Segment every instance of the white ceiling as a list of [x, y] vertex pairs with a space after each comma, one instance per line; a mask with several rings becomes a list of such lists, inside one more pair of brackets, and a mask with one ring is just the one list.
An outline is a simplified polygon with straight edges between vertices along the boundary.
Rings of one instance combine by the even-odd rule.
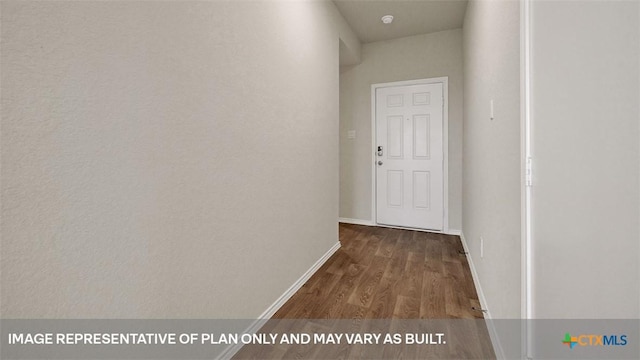
[[[333, 0], [340, 12], [363, 43], [385, 40], [458, 28], [462, 27], [467, 4], [467, 0]], [[392, 24], [386, 25], [382, 23], [381, 17], [388, 14], [393, 15], [394, 19]]]

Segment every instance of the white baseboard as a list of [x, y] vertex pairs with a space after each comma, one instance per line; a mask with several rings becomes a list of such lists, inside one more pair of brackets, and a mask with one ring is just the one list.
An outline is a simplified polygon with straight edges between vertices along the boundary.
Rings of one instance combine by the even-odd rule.
[[[291, 286], [272, 304], [259, 316], [257, 320], [250, 325], [243, 333], [250, 334], [254, 334], [287, 302], [309, 279], [334, 253], [339, 250], [341, 246], [340, 242], [337, 242], [319, 259]], [[227, 347], [216, 359], [230, 359], [242, 348], [243, 344], [235, 344]]]
[[454, 235], [461, 236], [461, 230], [454, 229], [450, 229], [447, 231], [441, 231], [425, 229], [410, 228], [406, 228], [398, 226], [392, 226], [381, 224], [377, 224], [374, 222], [369, 220], [365, 220], [349, 218], [339, 218], [338, 221], [340, 223], [345, 223], [358, 225], [371, 226], [376, 226], [390, 228], [407, 230], [428, 232], [435, 233], [450, 235]]
[[491, 340], [497, 359], [506, 359], [505, 355], [498, 336], [497, 332], [493, 323], [491, 315], [478, 275], [469, 250], [469, 247], [462, 231], [460, 231], [460, 237], [464, 250], [467, 254], [467, 258], [470, 268], [474, 283], [476, 287], [481, 308], [487, 310], [487, 311], [484, 315]]
[[376, 224], [370, 220], [365, 220], [349, 218], [339, 218], [338, 221], [340, 223], [345, 223], [359, 225], [372, 226], [376, 226]]
[[462, 231], [457, 229], [450, 229], [444, 233], [448, 235], [460, 236], [462, 235]]

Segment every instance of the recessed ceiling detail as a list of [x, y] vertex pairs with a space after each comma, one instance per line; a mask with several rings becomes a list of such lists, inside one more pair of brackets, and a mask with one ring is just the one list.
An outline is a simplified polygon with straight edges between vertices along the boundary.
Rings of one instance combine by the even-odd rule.
[[[334, 0], [337, 8], [362, 42], [366, 43], [440, 31], [461, 28], [463, 24], [467, 4], [467, 0], [448, 0], [444, 1], [434, 0], [376, 0], [366, 1], [344, 0]], [[383, 16], [392, 13], [396, 20], [391, 27], [384, 24], [381, 20]]]

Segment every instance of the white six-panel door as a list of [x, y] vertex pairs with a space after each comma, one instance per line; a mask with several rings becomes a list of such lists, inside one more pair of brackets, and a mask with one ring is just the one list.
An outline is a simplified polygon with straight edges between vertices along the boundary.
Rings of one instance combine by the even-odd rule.
[[444, 214], [443, 125], [443, 83], [438, 83], [427, 84], [385, 87], [377, 88], [375, 96], [376, 140], [376, 219], [378, 224], [436, 230], [443, 230]]

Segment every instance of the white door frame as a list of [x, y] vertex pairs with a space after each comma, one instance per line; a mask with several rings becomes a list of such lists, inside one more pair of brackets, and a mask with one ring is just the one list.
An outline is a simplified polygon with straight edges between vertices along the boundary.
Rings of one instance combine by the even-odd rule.
[[[443, 228], [442, 233], [449, 234], [449, 215], [448, 168], [448, 80], [448, 76], [442, 77], [393, 82], [373, 84], [371, 86], [371, 126], [372, 132], [371, 163], [372, 184], [371, 201], [371, 217], [373, 225], [378, 225], [376, 213], [376, 193], [377, 189], [376, 172], [376, 155], [375, 148], [377, 140], [376, 137], [376, 90], [380, 88], [400, 86], [416, 85], [442, 83], [443, 89], [444, 104], [443, 109], [443, 194], [444, 201], [443, 208]], [[431, 232], [437, 232], [439, 231], [428, 230]]]

